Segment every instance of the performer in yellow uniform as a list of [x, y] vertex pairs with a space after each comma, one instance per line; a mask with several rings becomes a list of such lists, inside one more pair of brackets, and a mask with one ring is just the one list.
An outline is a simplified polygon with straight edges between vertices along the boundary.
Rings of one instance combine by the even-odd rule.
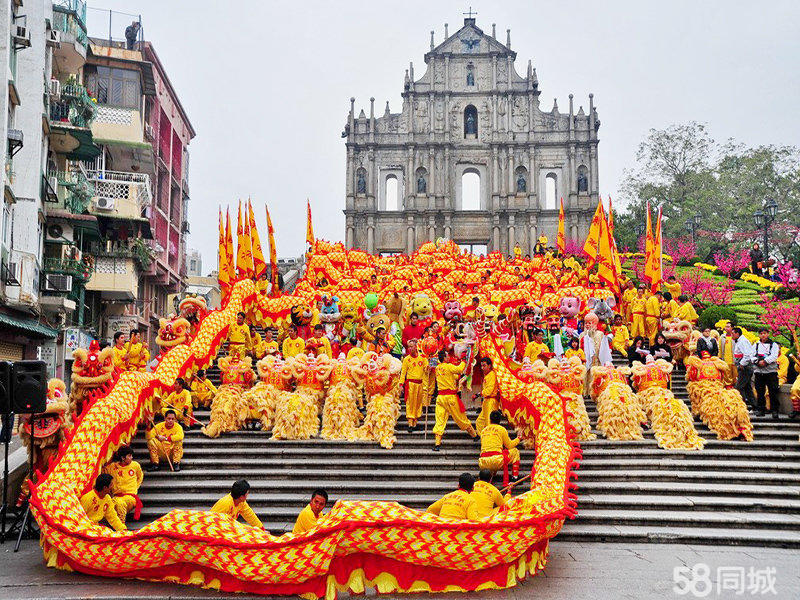
[[684, 320], [696, 325], [699, 317], [689, 299], [686, 295], [682, 295], [678, 297], [679, 305], [675, 315], [675, 318], [679, 320]]
[[673, 274], [667, 278], [667, 282], [663, 284], [664, 288], [671, 294], [673, 298], [678, 298], [682, 293], [682, 288], [680, 283], [678, 283], [675, 276]]
[[479, 364], [484, 377], [481, 391], [482, 401], [481, 411], [476, 420], [475, 428], [478, 434], [487, 426], [491, 412], [499, 409], [499, 390], [491, 359], [488, 357], [480, 357]]
[[[493, 474], [503, 468], [503, 482], [506, 486], [513, 477], [515, 481], [519, 474], [521, 457], [517, 447], [519, 439], [511, 440], [506, 429], [501, 425], [503, 417], [502, 412], [498, 410], [490, 414], [490, 424], [481, 432], [481, 452], [478, 465], [482, 469], [489, 469]], [[509, 477], [508, 471], [509, 464], [511, 468], [511, 477]]]
[[737, 369], [735, 364], [734, 351], [735, 341], [732, 337], [733, 331], [733, 327], [729, 321], [725, 326], [723, 333], [720, 337], [719, 344], [719, 358], [723, 360], [728, 366], [728, 372], [721, 378], [726, 387], [734, 386], [737, 378]]
[[679, 306], [677, 301], [670, 292], [664, 292], [664, 301], [665, 305], [662, 309], [662, 316], [668, 320], [675, 319]]
[[661, 307], [663, 296], [661, 292], [657, 291], [648, 298], [646, 302], [646, 326], [647, 336], [650, 341], [650, 345], [654, 344], [656, 335], [660, 329]]
[[304, 353], [305, 347], [305, 343], [303, 339], [298, 336], [297, 327], [293, 324], [291, 324], [288, 329], [288, 337], [283, 341], [282, 350], [283, 358], [287, 359], [300, 354]]
[[543, 333], [540, 329], [536, 329], [534, 333], [534, 339], [526, 344], [524, 357], [529, 359], [531, 363], [532, 363], [539, 359], [546, 360], [546, 357], [540, 355], [549, 353], [550, 351], [548, 347], [543, 341]]
[[116, 452], [116, 461], [108, 464], [104, 471], [113, 477], [111, 490], [116, 511], [121, 522], [125, 523], [128, 512], [134, 512], [134, 520], [139, 520], [141, 512], [142, 504], [137, 492], [143, 480], [143, 472], [139, 463], [133, 459], [133, 449], [127, 445], [122, 445]]
[[475, 500], [471, 495], [474, 487], [474, 477], [469, 473], [462, 473], [459, 478], [459, 489], [446, 495], [429, 506], [426, 512], [434, 514], [447, 519], [459, 519], [476, 520], [478, 517]]
[[569, 348], [565, 351], [563, 355], [564, 359], [568, 359], [573, 356], [577, 356], [584, 364], [586, 362], [586, 358], [584, 350], [580, 348], [580, 339], [574, 336], [570, 338], [569, 344]]
[[277, 342], [273, 338], [273, 333], [271, 329], [267, 328], [264, 334], [264, 343], [265, 355], [271, 355], [276, 356], [279, 352], [279, 347]]
[[120, 370], [126, 370], [126, 357], [127, 351], [125, 347], [125, 334], [122, 332], [118, 332], [114, 334], [113, 341], [113, 350], [112, 359], [114, 367]]
[[177, 377], [173, 385], [173, 389], [165, 399], [161, 403], [162, 406], [161, 411], [164, 416], [169, 409], [174, 410], [179, 420], [185, 427], [190, 427], [194, 421], [192, 408], [193, 408], [191, 393], [186, 383], [182, 378]]
[[492, 516], [497, 513], [500, 508], [504, 506], [507, 499], [510, 498], [510, 493], [505, 496], [491, 483], [492, 477], [492, 472], [488, 469], [480, 469], [478, 481], [475, 482], [471, 495], [474, 499], [478, 518], [486, 518]]
[[252, 344], [251, 340], [249, 327], [245, 323], [245, 312], [239, 312], [235, 323], [230, 324], [228, 332], [228, 354], [232, 357], [238, 357], [241, 361]]
[[413, 431], [416, 426], [422, 410], [424, 383], [428, 366], [428, 359], [418, 353], [416, 338], [407, 341], [408, 354], [403, 358], [400, 378], [400, 382], [404, 387], [406, 410], [406, 416], [409, 434]]
[[631, 344], [631, 340], [628, 329], [623, 323], [622, 315], [616, 315], [614, 318], [614, 323], [612, 327], [613, 338], [612, 341], [612, 349], [616, 351], [623, 356], [627, 356], [628, 349]]
[[632, 323], [632, 311], [631, 304], [633, 300], [637, 295], [636, 285], [632, 281], [628, 280], [626, 287], [622, 295], [623, 303], [621, 311], [628, 325]]
[[329, 358], [332, 358], [332, 351], [330, 341], [324, 334], [324, 326], [320, 324], [314, 326], [313, 337], [306, 341], [305, 346], [305, 351], [308, 352], [312, 348], [316, 356], [325, 355]]
[[249, 483], [245, 480], [237, 480], [232, 486], [230, 493], [217, 501], [211, 509], [211, 512], [219, 513], [227, 515], [235, 522], [240, 515], [249, 526], [257, 528], [263, 528], [263, 524], [248, 504], [246, 500], [250, 487]]
[[[464, 362], [456, 364], [448, 362], [448, 352], [442, 349], [438, 354], [439, 363], [435, 369], [436, 384], [438, 389], [435, 410], [435, 417], [436, 421], [433, 430], [435, 437], [435, 444], [433, 449], [438, 452], [449, 415], [459, 427], [466, 432], [476, 441], [480, 440], [465, 414], [465, 409], [459, 397], [458, 386], [459, 377], [464, 373], [466, 366]], [[453, 356], [450, 360], [457, 360]]]
[[217, 389], [210, 380], [207, 379], [205, 370], [201, 369], [196, 372], [191, 384], [191, 391], [192, 405], [194, 408], [201, 407], [209, 407], [214, 397], [217, 393]]
[[165, 421], [157, 424], [147, 431], [146, 437], [151, 463], [147, 466], [147, 471], [155, 471], [159, 469], [160, 458], [166, 458], [172, 464], [174, 471], [180, 471], [180, 462], [183, 455], [183, 445], [184, 433], [182, 428], [176, 421], [176, 414], [174, 410], [168, 409], [165, 415]]
[[302, 533], [311, 529], [317, 525], [320, 519], [322, 511], [326, 506], [328, 499], [328, 495], [326, 491], [321, 489], [316, 489], [312, 494], [310, 503], [299, 513], [292, 531], [295, 534]]
[[249, 327], [250, 339], [251, 340], [249, 350], [254, 359], [254, 362], [264, 357], [265, 353], [265, 348], [264, 343], [260, 335], [256, 330], [254, 326], [250, 325]]
[[105, 473], [98, 476], [95, 482], [93, 489], [85, 494], [80, 498], [80, 502], [88, 517], [94, 523], [98, 523], [104, 519], [115, 531], [123, 531], [127, 529], [125, 525], [121, 522], [115, 509], [113, 500], [110, 494], [113, 479], [111, 475]]
[[632, 338], [639, 336], [643, 337], [647, 335], [645, 324], [645, 316], [647, 301], [644, 294], [646, 289], [644, 285], [640, 285], [637, 291], [637, 295], [630, 300], [631, 328], [630, 334]]
[[130, 339], [125, 345], [125, 360], [126, 370], [131, 371], [144, 371], [150, 359], [150, 353], [140, 341], [140, 332], [137, 328], [130, 331]]

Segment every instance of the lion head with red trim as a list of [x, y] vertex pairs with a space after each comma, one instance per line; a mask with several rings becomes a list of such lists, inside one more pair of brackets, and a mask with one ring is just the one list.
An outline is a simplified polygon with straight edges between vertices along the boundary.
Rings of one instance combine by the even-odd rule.
[[73, 351], [72, 379], [72, 387], [95, 388], [100, 387], [112, 378], [114, 368], [112, 359], [113, 353], [113, 347], [108, 347], [100, 351], [98, 340], [92, 340], [88, 350], [80, 348]]
[[190, 323], [186, 318], [180, 317], [169, 320], [162, 318], [159, 321], [160, 326], [156, 341], [160, 348], [165, 352], [179, 345], [184, 344], [189, 342]]

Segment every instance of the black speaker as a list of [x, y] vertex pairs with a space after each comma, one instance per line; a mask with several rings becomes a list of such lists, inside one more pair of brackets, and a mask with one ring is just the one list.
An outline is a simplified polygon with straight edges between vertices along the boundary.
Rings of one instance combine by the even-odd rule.
[[19, 414], [39, 414], [46, 411], [47, 376], [46, 363], [43, 361], [31, 360], [13, 362], [12, 371], [12, 395], [11, 412]]
[[11, 399], [12, 395], [11, 388], [11, 380], [12, 364], [7, 361], [0, 361], [0, 415], [8, 415], [11, 411]]

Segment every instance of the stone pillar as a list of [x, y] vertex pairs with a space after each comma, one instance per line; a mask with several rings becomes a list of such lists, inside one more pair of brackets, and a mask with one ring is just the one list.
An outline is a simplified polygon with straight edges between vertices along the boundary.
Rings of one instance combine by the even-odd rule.
[[589, 178], [589, 191], [593, 198], [599, 191], [599, 184], [598, 163], [597, 146], [595, 142], [590, 147], [590, 161], [589, 167], [590, 171]]
[[410, 186], [406, 185], [406, 196], [409, 200], [404, 209], [412, 209], [417, 206], [416, 197], [416, 180], [414, 166], [414, 152], [413, 147], [408, 149], [407, 158], [407, 178], [410, 183]]
[[367, 194], [368, 200], [368, 208], [371, 210], [375, 210], [378, 208], [377, 203], [376, 185], [375, 160], [374, 150], [373, 151], [368, 152]]
[[534, 215], [529, 215], [529, 248], [528, 252], [532, 257], [534, 253], [534, 247], [538, 238], [538, 226], [537, 217]]
[[353, 216], [346, 216], [346, 245], [347, 249], [352, 249], [354, 241], [354, 233]]
[[[451, 90], [450, 81], [449, 56], [445, 56], [445, 85], [444, 90]], [[450, 113], [445, 113], [448, 114]]]
[[406, 254], [412, 254], [415, 248], [414, 229], [414, 220], [413, 216], [407, 216], [407, 226], [406, 249]]
[[435, 152], [435, 148], [430, 147], [428, 151], [428, 171], [429, 175], [428, 180], [428, 191], [429, 197], [435, 197], [438, 191], [436, 187]]
[[516, 239], [515, 238], [515, 216], [512, 212], [508, 216], [508, 254], [513, 255], [513, 251]]
[[501, 251], [500, 244], [500, 223], [499, 214], [493, 214], [492, 217], [492, 246], [491, 251]]
[[444, 188], [443, 193], [445, 196], [444, 206], [452, 210], [455, 210], [455, 192], [453, 184], [451, 180], [451, 175], [452, 171], [451, 164], [450, 148], [448, 145], [445, 149], [444, 167]]
[[428, 237], [429, 241], [434, 241], [436, 238], [435, 222], [435, 218], [433, 215], [429, 215], [428, 220]]
[[[507, 179], [508, 185], [508, 195], [513, 197], [516, 193], [516, 188], [514, 170], [514, 156], [513, 149], [509, 149], [508, 156], [508, 175]], [[509, 111], [510, 113], [510, 106]]]
[[374, 216], [370, 215], [368, 218], [367, 227], [367, 252], [371, 254], [375, 253], [375, 246], [374, 233], [375, 227], [374, 220]]
[[448, 212], [444, 217], [444, 237], [447, 239], [452, 239], [451, 222], [451, 216]]

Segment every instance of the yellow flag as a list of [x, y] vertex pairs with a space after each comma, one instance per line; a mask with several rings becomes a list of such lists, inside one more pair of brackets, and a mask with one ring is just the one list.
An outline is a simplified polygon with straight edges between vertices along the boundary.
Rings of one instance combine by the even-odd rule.
[[310, 201], [311, 200], [307, 199], [307, 223], [306, 240], [309, 247], [309, 250], [313, 250], [315, 243], [315, 239], [313, 229]]
[[223, 300], [227, 297], [230, 287], [230, 283], [228, 265], [229, 258], [227, 252], [227, 248], [225, 234], [225, 228], [220, 207], [219, 212], [219, 238], [218, 261], [218, 279]]
[[653, 248], [650, 269], [650, 277], [651, 291], [654, 292], [661, 288], [662, 282], [662, 275], [663, 271], [662, 260], [663, 251], [662, 228], [662, 209], [659, 207], [654, 235], [653, 238]]
[[240, 200], [238, 210], [237, 233], [237, 258], [236, 262], [237, 278], [242, 279], [252, 278], [253, 274], [252, 253], [252, 247], [246, 215], [243, 220], [242, 207]]
[[607, 284], [615, 296], [619, 296], [619, 291], [618, 272], [615, 265], [613, 246], [609, 225], [601, 201], [599, 204], [599, 210], [601, 214], [600, 223], [600, 231], [598, 243], [597, 264], [597, 273], [599, 278]]
[[622, 274], [622, 268], [617, 245], [614, 233], [614, 219], [611, 196], [609, 196], [608, 228], [610, 240], [612, 248], [615, 269], [618, 277]]
[[653, 250], [653, 236], [650, 206], [649, 202], [647, 202], [646, 209], [646, 225], [645, 256], [645, 269], [644, 276], [648, 281], [652, 281], [652, 276], [651, 269]]
[[266, 265], [258, 233], [253, 210], [249, 198], [247, 203], [248, 211], [248, 218], [252, 249], [252, 255], [254, 275], [255, 279], [259, 280], [266, 271]]
[[266, 214], [268, 233], [268, 239], [270, 259], [270, 266], [271, 294], [273, 296], [277, 296], [280, 294], [278, 273], [277, 254], [276, 245], [274, 235], [274, 230], [268, 207], [266, 207]]
[[557, 245], [557, 249], [559, 253], [563, 255], [565, 252], [566, 243], [565, 232], [565, 216], [563, 198], [562, 196], [560, 199], [559, 221], [558, 224]]
[[602, 234], [605, 221], [605, 216], [601, 201], [599, 201], [594, 215], [591, 224], [587, 238], [582, 251], [588, 256], [587, 269], [592, 267], [595, 263], [597, 259], [600, 245], [600, 239]]
[[226, 209], [226, 224], [225, 241], [227, 261], [227, 270], [228, 274], [227, 278], [230, 286], [232, 285], [236, 278], [235, 265], [235, 256], [234, 252], [232, 230], [229, 209]]

